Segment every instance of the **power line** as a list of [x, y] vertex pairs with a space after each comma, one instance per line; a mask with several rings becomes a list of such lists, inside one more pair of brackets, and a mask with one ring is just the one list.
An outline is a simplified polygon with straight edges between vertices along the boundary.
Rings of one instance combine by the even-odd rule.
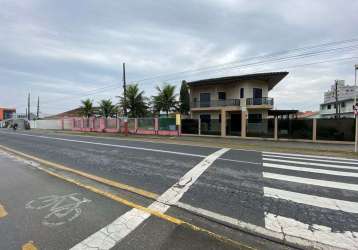
[[[335, 52], [341, 50], [345, 50], [349, 49], [352, 50], [358, 47], [356, 46], [339, 47], [326, 49], [327, 50], [316, 51], [284, 57], [275, 58], [274, 56], [294, 51], [299, 51], [328, 46], [333, 45], [349, 43], [353, 42], [358, 41], [358, 39], [348, 39], [350, 40], [345, 40], [334, 42], [305, 47], [287, 50], [276, 52], [262, 56], [258, 56], [244, 59], [240, 61], [249, 61], [253, 59], [264, 58], [272, 58], [267, 60], [254, 62], [248, 64], [238, 65], [230, 67], [223, 67], [214, 70], [219, 71], [227, 69], [241, 68], [246, 67], [258, 65], [270, 62], [273, 63], [277, 62], [281, 62], [296, 59], [300, 59], [326, 53]], [[158, 75], [159, 76], [145, 78], [133, 81], [134, 82], [142, 82], [150, 80], [159, 78], [165, 76], [175, 75], [187, 72], [187, 73], [191, 72], [191, 75], [195, 74], [202, 73], [215, 66], [211, 66], [207, 67], [194, 70], [182, 71], [177, 73]], [[90, 96], [96, 94], [107, 91], [107, 90], [116, 88], [119, 86], [116, 84], [111, 84], [100, 88], [94, 89], [84, 95], [60, 99], [63, 100], [69, 100], [74, 98]], [[220, 64], [220, 66], [225, 65], [232, 65], [235, 63], [231, 62], [226, 64]], [[180, 79], [178, 78], [171, 78], [166, 80]], [[52, 101], [42, 103], [45, 104], [52, 102]]]

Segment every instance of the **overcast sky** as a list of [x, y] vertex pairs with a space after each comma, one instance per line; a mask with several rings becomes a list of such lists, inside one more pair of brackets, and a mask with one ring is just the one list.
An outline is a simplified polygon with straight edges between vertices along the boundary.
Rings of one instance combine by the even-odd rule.
[[[353, 64], [358, 63], [358, 58], [350, 59], [358, 56], [358, 41], [330, 46], [347, 48], [341, 50], [283, 62], [269, 62], [244, 68], [238, 66], [262, 60], [246, 61], [249, 58], [286, 50], [332, 42], [358, 38], [358, 1], [354, 0], [337, 1], [323, 0], [276, 1], [232, 0], [172, 1], [168, 0], [142, 1], [132, 0], [128, 1], [54, 0], [0, 0], [0, 106], [15, 107], [21, 112], [25, 111], [27, 93], [30, 92], [32, 97], [32, 110], [35, 110], [37, 95], [41, 100], [41, 110], [43, 114], [53, 114], [77, 107], [86, 95], [95, 101], [105, 98], [113, 98], [122, 93], [121, 87], [122, 61], [127, 63], [127, 82], [137, 82], [149, 97], [153, 95], [155, 86], [165, 81], [176, 84], [178, 92], [181, 80], [192, 80], [223, 76], [270, 71], [290, 71], [289, 76], [279, 83], [270, 94], [275, 100], [275, 108], [309, 110], [317, 110], [323, 99], [323, 92], [329, 89], [335, 79], [344, 79], [348, 84], [353, 84], [354, 78]], [[200, 73], [196, 70], [209, 66], [216, 66]], [[290, 53], [303, 53], [306, 51], [293, 51]], [[179, 73], [168, 77], [167, 73]], [[321, 46], [312, 51], [322, 50]]]

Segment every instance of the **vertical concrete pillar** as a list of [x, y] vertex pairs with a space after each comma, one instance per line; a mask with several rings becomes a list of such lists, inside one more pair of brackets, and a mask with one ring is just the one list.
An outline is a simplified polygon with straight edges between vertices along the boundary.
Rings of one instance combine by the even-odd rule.
[[155, 134], [158, 134], [159, 126], [159, 118], [157, 117], [155, 118], [154, 119], [154, 124]]
[[242, 138], [246, 138], [246, 134], [247, 120], [248, 111], [245, 109], [243, 109], [241, 113], [242, 113], [241, 118], [241, 136]]
[[317, 140], [317, 120], [315, 117], [313, 120], [313, 125], [312, 138], [313, 142], [316, 142]]
[[137, 132], [138, 128], [138, 118], [134, 118], [134, 128], [135, 134]]
[[201, 135], [201, 120], [202, 119], [198, 118], [198, 134]]
[[227, 110], [221, 109], [221, 136], [224, 137], [226, 136], [226, 119], [227, 121], [226, 116], [226, 111]]
[[64, 130], [64, 117], [62, 117], [61, 122], [61, 129]]
[[106, 126], [105, 125], [105, 119], [103, 118], [99, 118], [100, 120], [100, 130], [103, 131], [104, 131], [104, 130]]
[[274, 118], [274, 140], [276, 140], [277, 142], [278, 138], [278, 118], [276, 115]]

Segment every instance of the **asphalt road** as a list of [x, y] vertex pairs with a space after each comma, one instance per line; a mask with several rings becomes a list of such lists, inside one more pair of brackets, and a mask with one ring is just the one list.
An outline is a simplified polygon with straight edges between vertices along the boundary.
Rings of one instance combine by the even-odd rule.
[[[261, 249], [284, 249], [285, 246], [244, 233], [237, 228], [274, 239], [284, 241], [288, 244], [307, 248], [314, 246], [353, 249], [358, 249], [358, 160], [236, 150], [167, 144], [108, 138], [99, 138], [39, 132], [14, 132], [0, 129], [0, 144], [23, 153], [66, 166], [80, 171], [145, 190], [158, 195], [159, 204], [165, 197], [170, 206], [163, 208], [149, 200], [142, 201], [138, 197], [138, 203], [145, 207], [149, 206], [166, 214], [188, 221], [230, 239]], [[73, 229], [77, 233], [63, 244], [57, 243], [65, 238], [57, 231], [58, 240], [50, 241], [58, 247], [49, 249], [65, 249], [74, 246], [118, 218], [129, 217], [131, 228], [125, 236], [119, 237], [114, 249], [146, 249], [170, 248], [185, 249], [227, 249], [236, 247], [224, 241], [219, 241], [203, 232], [199, 233], [154, 216], [133, 221], [129, 215], [137, 213], [123, 204], [106, 199], [105, 201], [84, 203], [84, 210], [78, 220], [77, 228], [64, 230], [60, 224], [58, 231], [70, 233]], [[69, 184], [43, 173], [18, 167], [9, 169], [0, 163], [2, 174], [6, 168], [9, 177], [2, 175], [0, 179], [0, 203], [15, 203], [12, 207], [19, 207], [19, 219], [33, 211], [18, 205], [37, 197], [54, 194], [59, 195], [77, 193], [92, 201], [104, 199], [98, 195]], [[8, 233], [6, 242], [15, 242], [19, 244], [34, 239], [22, 237], [17, 242], [15, 234]], [[18, 227], [19, 223], [4, 225], [0, 218], [0, 229]], [[180, 197], [176, 197], [170, 192], [174, 186], [179, 188]], [[13, 198], [24, 186], [29, 187], [18, 199]], [[103, 212], [104, 216], [91, 214], [91, 210]], [[44, 235], [44, 239], [53, 239], [56, 237]], [[38, 239], [39, 245], [44, 246], [44, 240]], [[14, 180], [23, 176], [20, 182]], [[32, 226], [32, 219], [27, 219]]]

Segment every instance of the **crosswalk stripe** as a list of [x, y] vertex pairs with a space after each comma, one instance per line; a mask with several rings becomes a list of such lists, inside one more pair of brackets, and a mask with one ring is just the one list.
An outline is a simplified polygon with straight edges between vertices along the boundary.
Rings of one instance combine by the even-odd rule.
[[319, 163], [306, 162], [298, 161], [284, 160], [278, 159], [274, 159], [263, 157], [263, 161], [279, 162], [296, 164], [303, 165], [316, 166], [332, 168], [344, 169], [357, 170], [358, 170], [358, 166], [356, 167], [346, 166], [329, 164]]
[[313, 185], [325, 187], [329, 187], [339, 189], [358, 191], [358, 185], [346, 183], [339, 182], [329, 181], [314, 179], [299, 177], [292, 176], [279, 174], [264, 172], [263, 173], [263, 177], [266, 178], [279, 180], [293, 182], [297, 183]]
[[[102, 229], [96, 232], [78, 244], [71, 248], [71, 250], [84, 250], [97, 248], [104, 250], [112, 248], [133, 231], [147, 219], [152, 215], [150, 213], [134, 208], [133, 208]], [[216, 160], [218, 158], [231, 149], [223, 148], [211, 154], [205, 158], [199, 163], [191, 169], [176, 183], [161, 195], [160, 195], [156, 201], [149, 205], [148, 210], [155, 211], [164, 214], [172, 205], [177, 203], [182, 197], [197, 180]]]
[[287, 153], [268, 152], [267, 152], [263, 152], [263, 154], [276, 155], [290, 156], [301, 157], [308, 158], [308, 159], [312, 158], [323, 159], [340, 160], [348, 161], [353, 162], [358, 162], [358, 159], [345, 158], [339, 157], [322, 156], [312, 155], [297, 154]]
[[263, 163], [264, 168], [265, 167], [282, 169], [298, 171], [306, 172], [317, 173], [332, 175], [338, 176], [353, 177], [358, 177], [358, 171], [357, 173], [353, 172], [346, 172], [329, 170], [323, 169], [311, 168], [301, 167], [286, 165], [277, 164], [267, 163]]
[[324, 159], [305, 158], [300, 157], [288, 156], [271, 155], [267, 154], [263, 154], [263, 157], [279, 158], [286, 159], [303, 160], [313, 161], [320, 162], [337, 163], [345, 164], [358, 165], [358, 162], [340, 161], [335, 161]]
[[[270, 213], [266, 213], [265, 216], [265, 227], [270, 230], [282, 233], [286, 239], [290, 239], [290, 236], [294, 236], [294, 241], [295, 241], [301, 238], [307, 239], [313, 242], [318, 242], [328, 245], [324, 247], [317, 247], [317, 249], [357, 249], [358, 243], [358, 232], [349, 231], [337, 232], [332, 231], [332, 228], [325, 226], [313, 224], [306, 224], [296, 220], [292, 218], [289, 218]], [[309, 249], [313, 248], [316, 249], [315, 245], [308, 247]]]
[[298, 203], [330, 209], [343, 211], [351, 213], [358, 213], [358, 203], [354, 202], [347, 201], [316, 196], [305, 194], [294, 192], [279, 189], [264, 187], [264, 196], [269, 197], [283, 199], [291, 201]]

